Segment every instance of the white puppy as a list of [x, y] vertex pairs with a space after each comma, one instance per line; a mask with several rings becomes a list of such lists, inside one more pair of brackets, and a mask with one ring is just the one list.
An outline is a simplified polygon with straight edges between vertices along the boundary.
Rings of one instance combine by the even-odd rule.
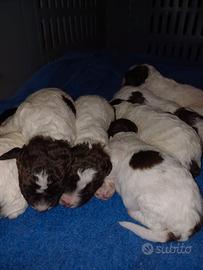
[[173, 156], [179, 160], [194, 176], [198, 175], [200, 170], [201, 164], [201, 154], [202, 156], [201, 142], [199, 137], [194, 130], [182, 121], [172, 114], [166, 113], [147, 105], [132, 104], [125, 101], [116, 106], [116, 119], [122, 118], [129, 119], [137, 125], [138, 129], [138, 135], [140, 139], [151, 145], [155, 146], [159, 148], [163, 151]]
[[66, 181], [65, 187], [65, 191], [60, 201], [64, 206], [73, 207], [80, 206], [88, 201], [93, 196], [96, 191], [103, 183], [104, 178], [110, 173], [112, 166], [108, 155], [103, 148], [108, 142], [108, 136], [107, 131], [111, 122], [114, 120], [114, 110], [103, 97], [86, 95], [81, 97], [76, 100], [76, 109], [77, 113], [76, 126], [77, 132], [76, 145], [73, 149], [74, 160], [68, 177], [69, 181]]
[[38, 91], [27, 97], [27, 98], [18, 108], [14, 115], [7, 119], [3, 124], [1, 128], [1, 134], [8, 132], [17, 131], [21, 132], [28, 142], [32, 138], [35, 136], [39, 136], [50, 137], [57, 140], [65, 140], [72, 144], [73, 144], [76, 136], [75, 119], [76, 112], [73, 100], [70, 96], [61, 90], [56, 88], [46, 88]]
[[[23, 213], [27, 207], [27, 204], [20, 190], [18, 176], [18, 172], [15, 160], [9, 160], [5, 161], [0, 161], [0, 168], [1, 172], [0, 181], [0, 215], [4, 217], [15, 218], [19, 215]], [[20, 147], [24, 144], [24, 140], [23, 136], [19, 133], [11, 133], [9, 134], [0, 136], [0, 153], [3, 154], [9, 150], [14, 147]]]
[[128, 85], [123, 87], [114, 95], [114, 96], [111, 102], [112, 105], [118, 104], [122, 102], [122, 100], [125, 100], [133, 104], [143, 104], [150, 105], [163, 111], [173, 113], [183, 121], [187, 123], [190, 126], [197, 132], [201, 139], [202, 144], [203, 146], [203, 116], [200, 115], [194, 111], [188, 108], [184, 108], [172, 101], [164, 99], [155, 95], [153, 92], [144, 87], [136, 87]]
[[112, 138], [108, 146], [108, 151], [111, 157], [113, 168], [108, 178], [115, 183], [116, 190], [121, 196], [124, 204], [130, 216], [142, 224], [141, 226], [130, 222], [119, 222], [122, 226], [127, 228], [146, 240], [158, 242], [165, 242], [171, 240], [176, 240], [185, 241], [200, 227], [203, 215], [202, 200], [198, 187], [191, 175], [176, 159], [160, 151], [156, 148], [145, 143], [137, 138], [136, 134], [132, 130], [133, 123], [129, 125], [129, 120], [123, 119], [119, 119], [111, 124], [110, 131]]
[[203, 116], [203, 91], [190, 85], [178, 83], [172, 79], [167, 78], [160, 74], [160, 72], [154, 67], [145, 63], [144, 65], [140, 65], [131, 67], [127, 73], [126, 73], [123, 81], [125, 85], [139, 86], [140, 88], [144, 87], [152, 91], [156, 95], [165, 99], [173, 101], [177, 103], [182, 107], [187, 107], [192, 109], [198, 113]]

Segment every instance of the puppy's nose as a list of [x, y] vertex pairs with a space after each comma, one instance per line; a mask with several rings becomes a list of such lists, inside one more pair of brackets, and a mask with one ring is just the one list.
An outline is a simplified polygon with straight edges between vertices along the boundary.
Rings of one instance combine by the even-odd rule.
[[73, 207], [77, 206], [79, 199], [77, 195], [75, 194], [63, 194], [60, 199], [59, 203], [64, 206], [67, 207]]
[[61, 199], [60, 202], [60, 204], [66, 207], [70, 207], [73, 206], [70, 202], [66, 202], [65, 200]]

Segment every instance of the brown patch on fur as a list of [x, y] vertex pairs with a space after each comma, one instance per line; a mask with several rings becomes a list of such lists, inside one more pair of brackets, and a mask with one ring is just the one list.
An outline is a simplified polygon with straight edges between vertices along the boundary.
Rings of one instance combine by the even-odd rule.
[[113, 105], [117, 105], [123, 102], [125, 100], [119, 99], [113, 99], [115, 100], [110, 101], [110, 105], [115, 106]]
[[134, 69], [128, 70], [128, 71], [125, 75], [125, 81], [124, 85], [139, 86], [143, 84], [147, 78], [149, 73], [149, 70], [147, 66], [143, 65], [139, 65], [133, 68]]
[[191, 111], [183, 107], [182, 107], [178, 109], [177, 109], [174, 114], [179, 118], [190, 126], [194, 128], [198, 134], [197, 128], [194, 127], [194, 126], [197, 122], [199, 120], [203, 120], [203, 116], [202, 116], [197, 113], [193, 111]]
[[133, 104], [143, 104], [145, 103], [145, 99], [142, 93], [138, 91], [133, 91], [135, 92], [132, 92], [130, 97], [129, 97], [127, 101]]
[[138, 129], [135, 123], [128, 119], [121, 118], [116, 120], [112, 122], [111, 122], [110, 126], [107, 132], [109, 137], [113, 137], [116, 134], [120, 132], [133, 132], [137, 133]]
[[168, 233], [168, 237], [167, 241], [176, 241], [180, 240], [181, 236], [175, 236], [174, 233], [170, 232]]
[[191, 173], [193, 177], [197, 177], [200, 173], [201, 170], [196, 161], [192, 160], [190, 166], [190, 173]]
[[159, 152], [150, 150], [145, 150], [147, 151], [139, 151], [138, 153], [134, 153], [129, 162], [129, 165], [134, 169], [148, 169], [159, 164], [163, 161], [163, 159]]

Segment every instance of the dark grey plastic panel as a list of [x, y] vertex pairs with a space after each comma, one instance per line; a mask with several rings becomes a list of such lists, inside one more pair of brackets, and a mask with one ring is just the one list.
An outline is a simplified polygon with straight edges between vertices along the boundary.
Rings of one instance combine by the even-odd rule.
[[[108, 24], [107, 45], [110, 48], [118, 48], [124, 50], [128, 50], [139, 53], [173, 58], [199, 64], [203, 64], [203, 0], [128, 0], [111, 0], [107, 5], [109, 6], [107, 14], [107, 26]], [[112, 12], [116, 13], [113, 17], [111, 16]], [[112, 24], [114, 28], [114, 32], [112, 32]]]
[[0, 0], [0, 36], [1, 40], [0, 45], [0, 99], [6, 98], [14, 94], [21, 85], [27, 79], [40, 67], [44, 64], [62, 55], [68, 50], [79, 49], [79, 50], [90, 49], [95, 49], [104, 47], [105, 40], [104, 36], [105, 32], [105, 1], [97, 0]]

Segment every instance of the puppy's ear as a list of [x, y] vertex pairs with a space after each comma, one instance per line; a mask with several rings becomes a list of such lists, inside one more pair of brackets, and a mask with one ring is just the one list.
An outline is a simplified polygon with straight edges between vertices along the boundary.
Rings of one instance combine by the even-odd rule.
[[15, 159], [21, 154], [22, 150], [22, 148], [17, 147], [15, 148], [14, 148], [5, 153], [0, 156], [0, 160]]

